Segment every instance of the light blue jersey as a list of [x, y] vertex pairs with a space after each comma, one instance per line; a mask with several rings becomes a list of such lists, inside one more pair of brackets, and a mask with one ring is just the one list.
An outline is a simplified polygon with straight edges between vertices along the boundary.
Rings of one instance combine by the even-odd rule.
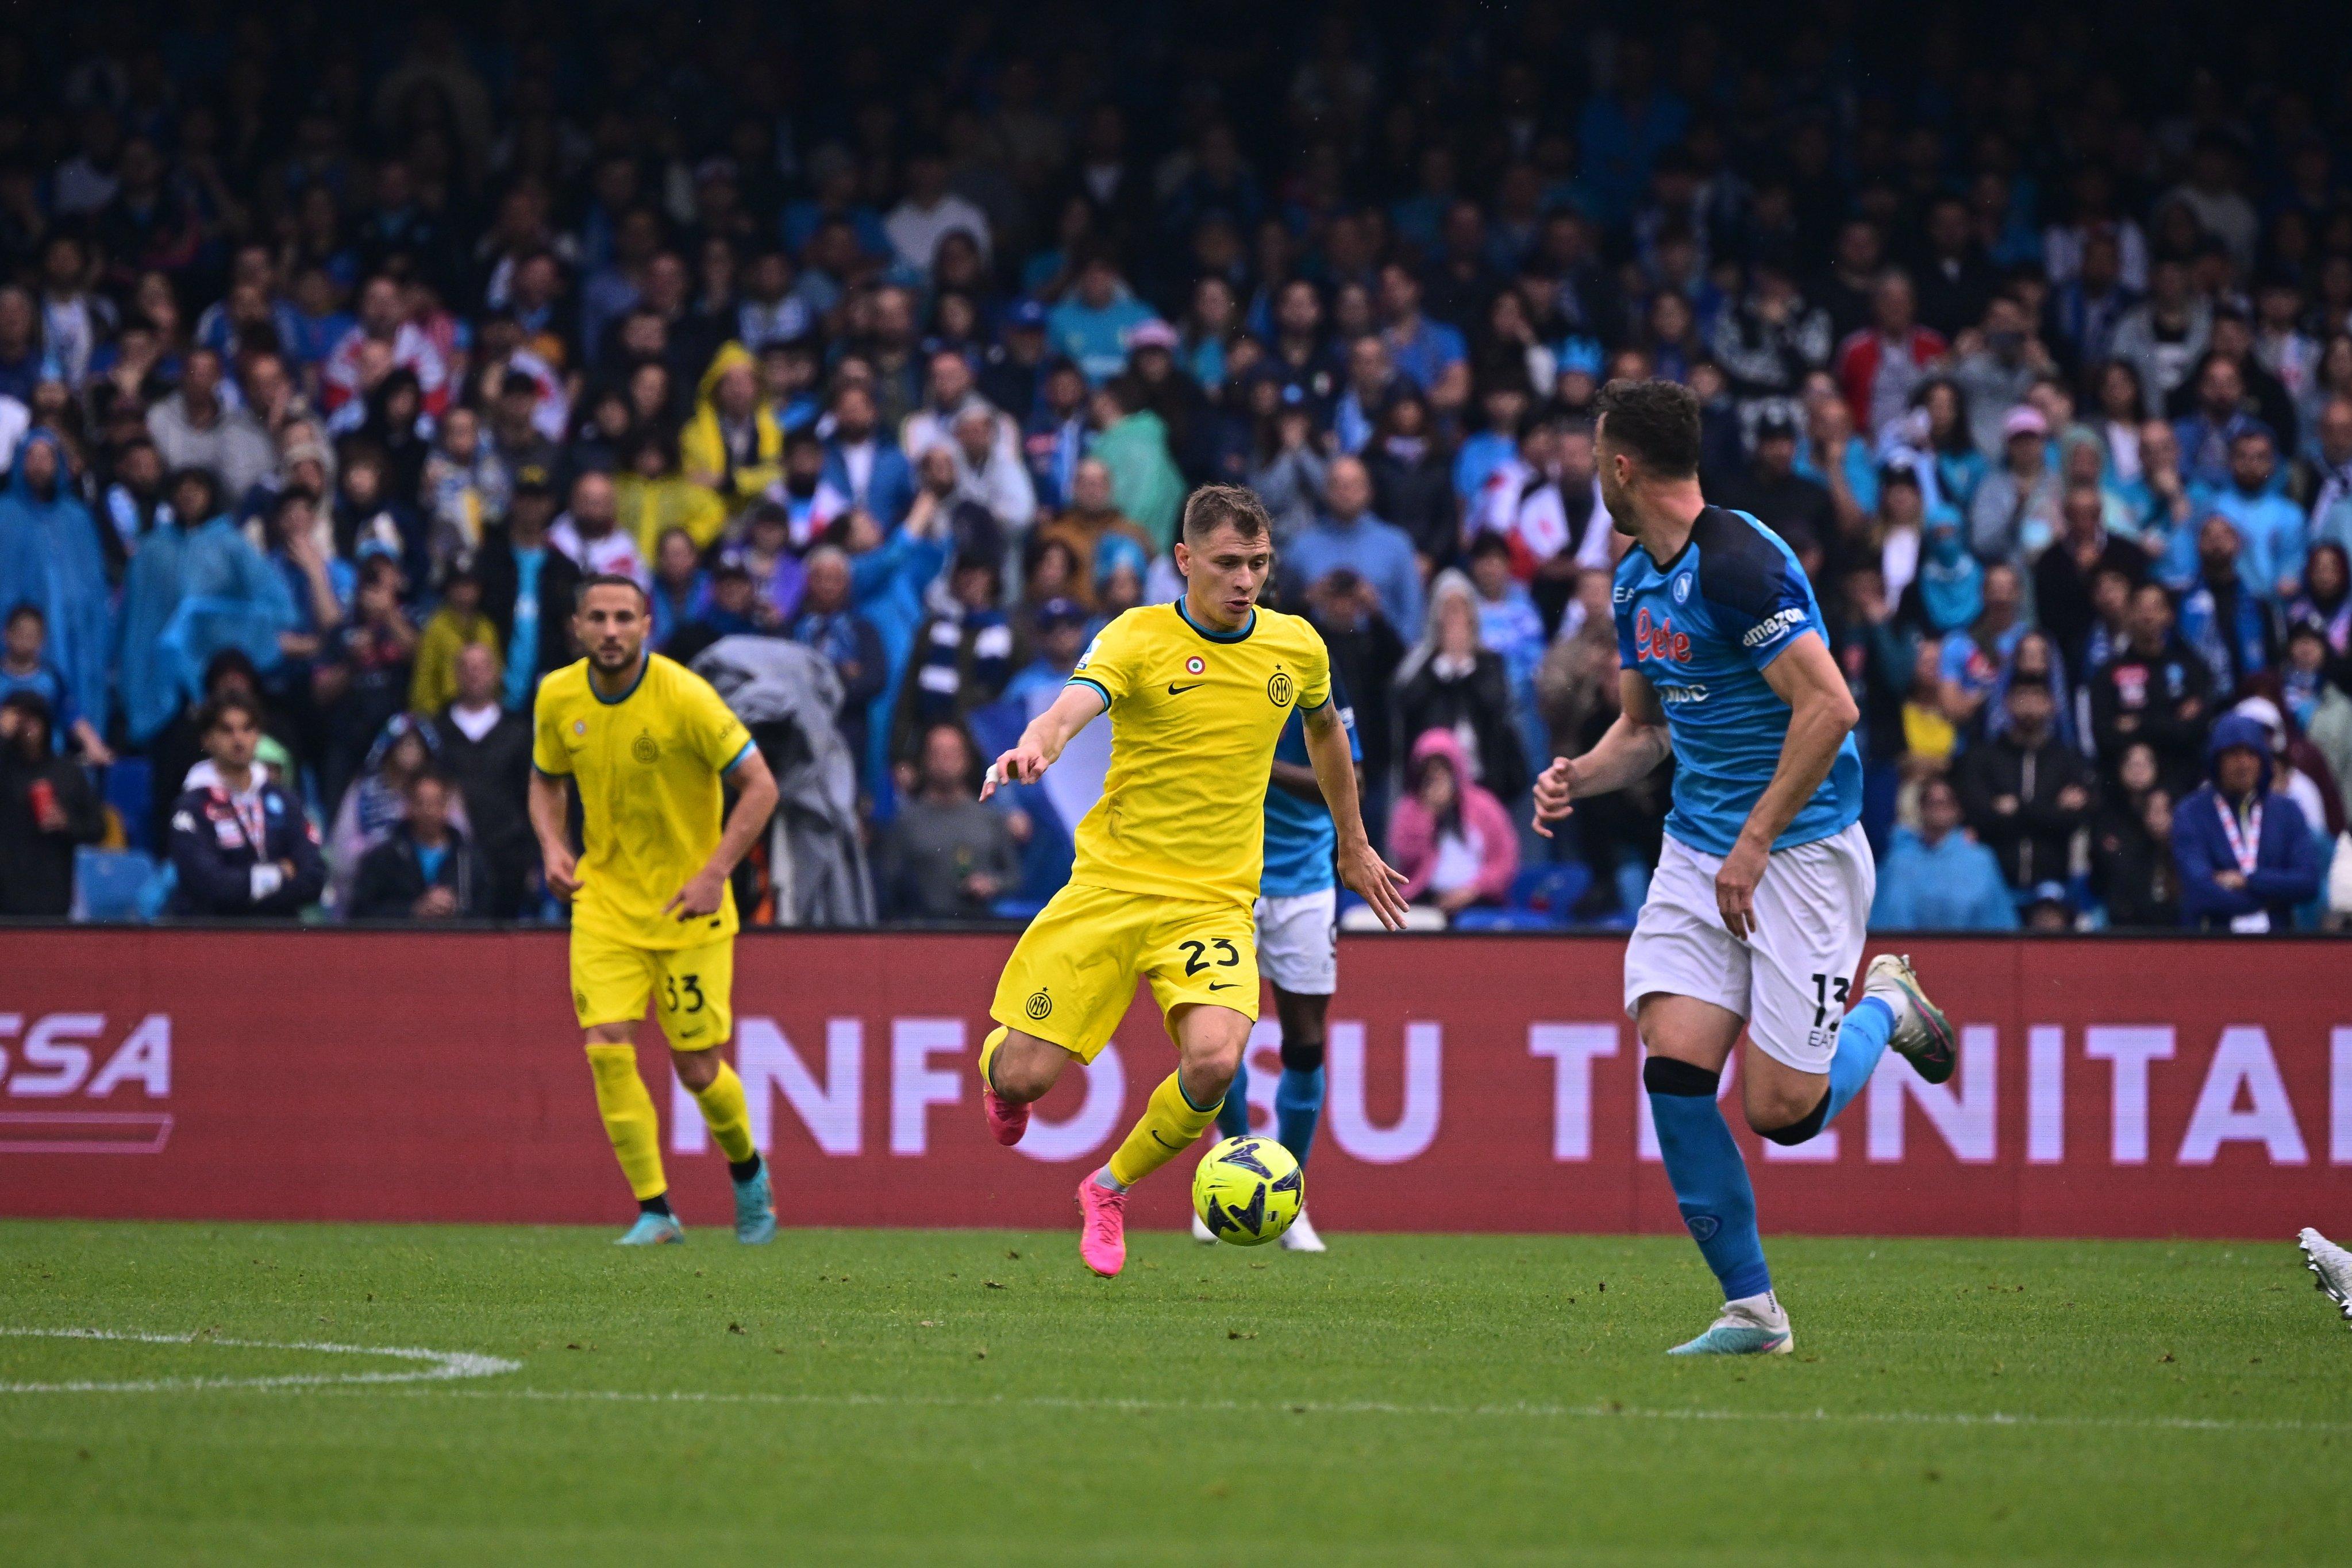
[[[1333, 887], [1337, 830], [1327, 807], [1269, 784], [1266, 792], [1261, 894], [1268, 898], [1297, 896]], [[1304, 737], [1304, 717], [1294, 710], [1279, 737], [1274, 760], [1305, 766], [1311, 764]], [[1335, 679], [1331, 692], [1348, 737], [1350, 758], [1360, 764], [1361, 755], [1352, 712]]]
[[[1628, 550], [1616, 569], [1612, 599], [1622, 665], [1648, 678], [1664, 706], [1676, 767], [1666, 832], [1693, 849], [1719, 857], [1728, 853], [1755, 803], [1777, 769], [1791, 712], [1760, 672], [1807, 631], [1829, 642], [1817, 603], [1801, 566], [1788, 546], [1750, 515], [1709, 505], [1699, 515], [1685, 547], [1662, 568], [1639, 546]], [[1850, 734], [1842, 743], [1828, 776], [1771, 848], [1778, 851], [1831, 837], [1859, 820], [1863, 777], [1857, 749]]]

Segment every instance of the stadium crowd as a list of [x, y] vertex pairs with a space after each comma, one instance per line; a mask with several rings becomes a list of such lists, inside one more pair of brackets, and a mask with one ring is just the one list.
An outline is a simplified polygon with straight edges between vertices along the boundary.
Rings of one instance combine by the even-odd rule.
[[318, 6], [94, 5], [0, 34], [0, 913], [551, 918], [522, 803], [535, 681], [568, 660], [571, 593], [582, 573], [627, 572], [648, 590], [656, 646], [713, 674], [775, 763], [786, 803], [742, 887], [756, 921], [963, 918], [1034, 908], [1067, 872], [1070, 830], [1099, 788], [1109, 739], [1099, 726], [1042, 783], [978, 805], [976, 767], [1050, 698], [1107, 618], [1180, 591], [1169, 549], [1189, 485], [1246, 482], [1277, 520], [1278, 602], [1314, 618], [1359, 724], [1374, 829], [1437, 920], [1533, 924], [1626, 920], [1659, 847], [1665, 782], [1583, 803], [1557, 845], [1522, 836], [1527, 787], [1546, 757], [1588, 747], [1616, 716], [1618, 657], [1590, 407], [1610, 377], [1670, 376], [1704, 403], [1706, 495], [1764, 520], [1805, 562], [1856, 696], [1886, 928], [2308, 927], [2352, 907], [2352, 109], [2326, 49], [2279, 26], [2176, 6], [2015, 8], [1998, 27], [1946, 5], [1880, 28], [1841, 4], [1772, 21], [1719, 5], [1651, 26], [1570, 5], [1379, 6], [720, 7], [716, 13], [518, 3], [356, 26]]

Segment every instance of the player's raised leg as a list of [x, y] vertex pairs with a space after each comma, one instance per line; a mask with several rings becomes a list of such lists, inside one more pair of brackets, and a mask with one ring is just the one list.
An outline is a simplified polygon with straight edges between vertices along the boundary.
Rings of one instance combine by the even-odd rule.
[[2305, 1228], [2299, 1233], [2298, 1245], [2310, 1272], [2315, 1276], [2315, 1287], [2336, 1305], [2345, 1320], [2352, 1322], [2352, 1253], [2333, 1242], [2315, 1228]]
[[1127, 1194], [1133, 1186], [1192, 1145], [1214, 1119], [1229, 1090], [1254, 1020], [1246, 1014], [1219, 1006], [1181, 1003], [1170, 1010], [1168, 1024], [1179, 1046], [1179, 1069], [1154, 1088], [1141, 1117], [1106, 1164], [1080, 1184], [1078, 1196], [1084, 1219], [1080, 1255], [1090, 1270], [1105, 1278], [1118, 1275], [1125, 1260], [1124, 1216]]

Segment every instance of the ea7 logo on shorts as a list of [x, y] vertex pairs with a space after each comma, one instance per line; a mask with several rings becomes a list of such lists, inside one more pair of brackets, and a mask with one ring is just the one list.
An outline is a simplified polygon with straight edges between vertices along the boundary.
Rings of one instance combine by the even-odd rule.
[[1648, 607], [1637, 612], [1634, 623], [1636, 658], [1684, 663], [1689, 662], [1691, 644], [1688, 635], [1675, 630], [1670, 618], [1661, 617], [1654, 620]]
[[1033, 1020], [1043, 1020], [1050, 1015], [1053, 1009], [1053, 1003], [1046, 990], [1042, 988], [1027, 998], [1024, 1007], [1025, 1015]]
[[1743, 636], [1742, 643], [1745, 647], [1757, 648], [1770, 643], [1806, 621], [1806, 612], [1801, 607], [1790, 607], [1778, 612], [1755, 626]]

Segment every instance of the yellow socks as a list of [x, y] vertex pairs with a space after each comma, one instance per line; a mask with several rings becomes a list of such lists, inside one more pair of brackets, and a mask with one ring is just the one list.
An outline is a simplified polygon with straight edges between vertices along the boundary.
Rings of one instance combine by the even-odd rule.
[[[634, 1046], [627, 1044], [589, 1044], [585, 1048], [593, 1076], [598, 1107], [619, 1163], [635, 1197], [640, 1201], [662, 1196], [667, 1190], [660, 1155], [658, 1121], [655, 1105], [638, 1073]], [[742, 1103], [739, 1084], [736, 1103]]]
[[1151, 1174], [1192, 1145], [1213, 1121], [1223, 1100], [1203, 1109], [1193, 1107], [1184, 1094], [1177, 1074], [1171, 1073], [1150, 1094], [1144, 1114], [1109, 1160], [1107, 1167], [1112, 1179], [1124, 1188]]
[[992, 1072], [993, 1056], [1008, 1037], [1009, 1030], [1001, 1024], [985, 1038], [979, 1057], [979, 1069], [983, 1087], [992, 1092], [994, 1088]]
[[730, 1164], [740, 1166], [752, 1158], [755, 1151], [750, 1124], [748, 1101], [740, 1080], [732, 1066], [721, 1060], [715, 1080], [694, 1094], [711, 1134]]

